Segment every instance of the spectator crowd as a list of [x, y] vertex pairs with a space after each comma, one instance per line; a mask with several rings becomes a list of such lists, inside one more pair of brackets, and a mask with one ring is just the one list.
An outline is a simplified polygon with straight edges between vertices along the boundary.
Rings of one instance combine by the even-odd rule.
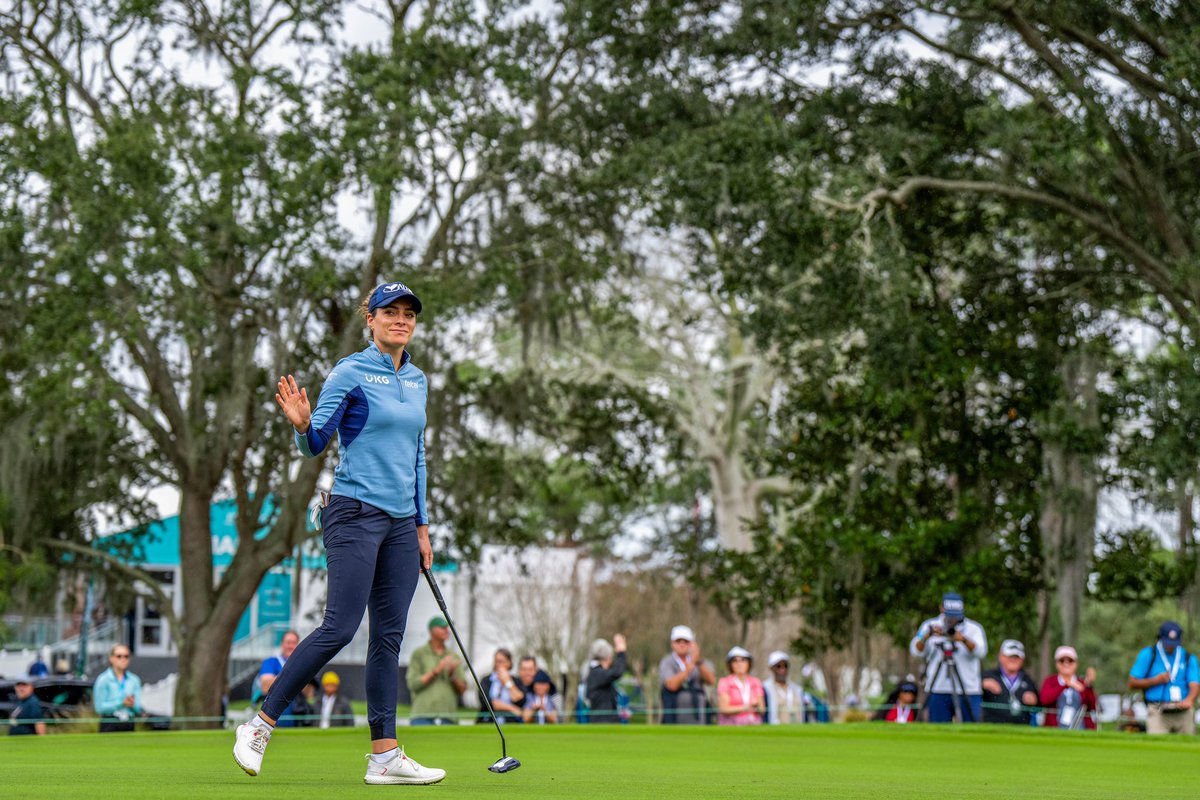
[[[1076, 647], [1064, 643], [1055, 648], [1053, 671], [1039, 680], [1027, 670], [1026, 647], [1016, 638], [1003, 639], [991, 664], [987, 636], [981, 624], [967, 616], [963, 596], [949, 591], [942, 598], [938, 614], [920, 623], [910, 642], [909, 653], [924, 664], [921, 674], [900, 679], [872, 718], [894, 724], [961, 722], [1043, 726], [1071, 730], [1095, 730], [1098, 705], [1095, 668], [1083, 665]], [[769, 653], [759, 674], [754, 654], [740, 645], [727, 650], [721, 670], [704, 653], [691, 626], [680, 624], [669, 630], [668, 650], [657, 664], [659, 721], [664, 724], [796, 724], [829, 720], [829, 710], [820, 697], [793, 678], [791, 657], [780, 649]], [[631, 716], [630, 702], [620, 683], [630, 668], [626, 638], [621, 634], [591, 642], [586, 669], [580, 677], [573, 709], [566, 708], [563, 691], [532, 653], [516, 659], [509, 648], [498, 648], [479, 688], [477, 721], [491, 723], [490, 707], [500, 724], [554, 724], [568, 719], [595, 724], [627, 722]], [[1195, 703], [1200, 692], [1200, 663], [1183, 645], [1183, 628], [1168, 620], [1134, 658], [1126, 681], [1130, 690], [1143, 694], [1146, 707], [1145, 731], [1154, 734], [1195, 734]], [[456, 724], [462, 717], [468, 688], [462, 658], [450, 644], [448, 621], [437, 615], [427, 622], [428, 640], [412, 653], [407, 670], [412, 725]], [[109, 666], [94, 681], [92, 699], [101, 732], [130, 731], [147, 716], [142, 706], [142, 683], [130, 667], [131, 649], [119, 643], [108, 652]], [[281, 726], [337, 727], [354, 725], [353, 709], [337, 673], [329, 669], [308, 684], [277, 723]], [[15, 681], [8, 735], [44, 734], [47, 730], [34, 685], [48, 671], [40, 661]], [[300, 636], [287, 630], [276, 653], [264, 660], [254, 681], [253, 702], [260, 700], [297, 646]]]
[[[1074, 646], [1063, 644], [1054, 651], [1054, 672], [1039, 680], [1027, 671], [1025, 644], [1013, 638], [1002, 640], [993, 665], [989, 664], [989, 642], [982, 625], [966, 616], [966, 603], [957, 592], [943, 595], [938, 615], [919, 624], [908, 651], [925, 664], [919, 679], [910, 675], [898, 683], [873, 718], [890, 723], [981, 722], [1095, 730], [1098, 706], [1095, 669], [1082, 664]], [[725, 652], [723, 668], [704, 655], [692, 627], [681, 624], [670, 629], [667, 651], [657, 665], [659, 717], [662, 724], [714, 724], [727, 725], [794, 724], [829, 720], [829, 710], [820, 697], [792, 678], [792, 658], [781, 649], [770, 652], [759, 675], [754, 654], [740, 645]], [[1195, 703], [1200, 686], [1196, 657], [1182, 646], [1183, 631], [1177, 623], [1163, 623], [1153, 644], [1139, 651], [1128, 676], [1129, 689], [1143, 692], [1147, 706], [1147, 730], [1152, 733], [1193, 733]], [[489, 705], [501, 723], [545, 724], [565, 721], [569, 715], [557, 684], [532, 654], [515, 659], [511, 649], [499, 648], [494, 653], [490, 672], [482, 677], [477, 720], [490, 723]], [[451, 723], [460, 714], [459, 701], [464, 685], [459, 657], [446, 648], [446, 621], [437, 616], [429, 622], [430, 642], [413, 656], [408, 675], [414, 724]], [[587, 666], [579, 682], [573, 717], [578, 722], [607, 723], [627, 721], [632, 713], [620, 683], [629, 668], [626, 637], [618, 633], [610, 640], [596, 639], [589, 648]]]
[[[1016, 638], [1003, 638], [992, 663], [984, 626], [967, 616], [963, 596], [949, 591], [942, 598], [938, 615], [919, 624], [908, 651], [924, 665], [920, 675], [901, 679], [872, 718], [889, 723], [986, 723], [1042, 726], [1072, 730], [1095, 730], [1098, 705], [1095, 668], [1083, 665], [1076, 647], [1064, 643], [1054, 650], [1053, 672], [1038, 679], [1027, 670], [1025, 645]], [[829, 720], [829, 709], [817, 694], [807, 690], [792, 677], [791, 657], [781, 649], [768, 653], [762, 674], [757, 673], [755, 655], [740, 645], [727, 650], [722, 668], [704, 654], [692, 628], [681, 624], [671, 628], [667, 651], [657, 665], [659, 721], [664, 724], [714, 724], [727, 725], [794, 724]], [[1147, 732], [1194, 734], [1195, 703], [1200, 692], [1198, 659], [1184, 648], [1182, 627], [1170, 620], [1161, 625], [1153, 642], [1136, 655], [1126, 681], [1130, 690], [1144, 694]], [[491, 721], [485, 707], [489, 703], [502, 723], [548, 723], [566, 720], [562, 698], [554, 682], [531, 654], [520, 658], [514, 674], [512, 651], [502, 648], [495, 652], [491, 672], [482, 679], [479, 721]], [[612, 640], [598, 639], [590, 646], [587, 668], [580, 680], [574, 716], [577, 721], [595, 723], [626, 721], [631, 713], [618, 683], [629, 668], [626, 638], [618, 633]], [[428, 676], [410, 672], [410, 683]], [[445, 713], [453, 714], [448, 693]]]
[[[924, 658], [925, 721], [934, 722], [982, 722], [1025, 725], [1040, 724], [1046, 727], [1080, 730], [1095, 730], [1098, 705], [1095, 668], [1081, 668], [1080, 655], [1072, 644], [1062, 644], [1054, 650], [1054, 671], [1039, 683], [1025, 670], [1026, 656], [1024, 644], [1015, 638], [1002, 640], [995, 669], [983, 669], [989, 646], [982, 626], [966, 616], [963, 597], [950, 591], [943, 596], [939, 615], [922, 622], [910, 643], [910, 654]], [[1171, 620], [1160, 626], [1154, 644], [1141, 649], [1127, 678], [1129, 689], [1143, 692], [1147, 710], [1146, 729], [1149, 733], [1194, 733], [1195, 702], [1200, 690], [1200, 671], [1195, 657], [1182, 646], [1183, 628]], [[908, 722], [921, 718], [908, 712], [918, 693], [917, 683], [906, 680], [889, 701], [892, 706], [887, 715], [891, 722]]]

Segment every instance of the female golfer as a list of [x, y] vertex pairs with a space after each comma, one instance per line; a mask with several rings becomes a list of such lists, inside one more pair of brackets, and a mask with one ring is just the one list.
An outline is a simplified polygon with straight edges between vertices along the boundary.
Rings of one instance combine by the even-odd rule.
[[321, 516], [328, 571], [327, 607], [322, 625], [299, 644], [268, 691], [258, 716], [237, 728], [233, 757], [248, 774], [257, 776], [275, 722], [310, 679], [353, 638], [366, 607], [369, 611], [370, 635], [365, 677], [372, 750], [364, 780], [369, 784], [432, 784], [444, 779], [445, 771], [419, 766], [400, 749], [396, 738], [398, 655], [420, 567], [433, 564], [426, 510], [426, 469], [424, 447], [427, 388], [426, 376], [412, 364], [406, 348], [414, 332], [422, 303], [402, 282], [377, 286], [360, 307], [373, 341], [363, 350], [340, 361], [327, 377], [314, 413], [305, 392], [290, 375], [279, 380], [276, 401], [294, 427], [297, 446], [309, 458], [322, 452], [337, 431], [340, 439], [340, 455], [330, 499]]

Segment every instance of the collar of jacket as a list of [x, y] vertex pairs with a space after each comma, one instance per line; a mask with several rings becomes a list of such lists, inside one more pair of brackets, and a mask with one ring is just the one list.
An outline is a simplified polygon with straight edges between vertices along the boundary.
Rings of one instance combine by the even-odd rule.
[[385, 364], [390, 368], [397, 372], [408, 364], [410, 360], [410, 355], [406, 348], [402, 353], [401, 363], [398, 369], [394, 367], [394, 363], [391, 356], [381, 351], [373, 340], [366, 349], [375, 359], [380, 361]]

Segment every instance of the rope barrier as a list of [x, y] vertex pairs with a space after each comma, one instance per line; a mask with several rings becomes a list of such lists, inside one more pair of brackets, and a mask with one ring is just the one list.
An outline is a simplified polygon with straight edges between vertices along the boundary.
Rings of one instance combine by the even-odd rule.
[[[109, 717], [87, 716], [50, 717], [36, 720], [0, 718], [0, 727], [43, 723], [49, 726], [93, 726], [101, 723], [128, 722], [143, 726], [159, 726], [179, 727], [239, 724], [251, 716], [248, 706], [244, 713], [224, 716], [187, 716], [147, 715], [124, 721]], [[630, 707], [613, 711], [587, 711], [588, 722], [632, 722], [634, 718], [640, 718], [635, 724], [655, 724], [650, 721], [672, 716], [696, 716], [696, 709], [650, 709], [642, 707]], [[822, 704], [821, 708], [831, 715], [852, 711], [871, 713], [890, 710], [898, 704]], [[491, 719], [479, 710], [461, 709], [453, 713], [439, 716], [454, 720], [460, 725]], [[320, 715], [289, 716], [295, 727], [318, 727]], [[1058, 708], [1021, 705], [1022, 713], [1057, 713]], [[560, 715], [560, 724], [580, 722], [575, 715], [564, 710]], [[981, 703], [983, 708], [1011, 711], [1009, 703]], [[356, 720], [357, 715], [331, 715], [330, 721]], [[806, 715], [814, 715], [819, 707], [806, 702], [803, 707]], [[401, 726], [413, 724], [410, 718], [398, 717], [397, 722]], [[716, 706], [703, 710], [706, 715], [717, 716]], [[914, 703], [911, 707], [919, 713], [925, 708], [921, 703]], [[1094, 718], [1097, 711], [1086, 712]]]

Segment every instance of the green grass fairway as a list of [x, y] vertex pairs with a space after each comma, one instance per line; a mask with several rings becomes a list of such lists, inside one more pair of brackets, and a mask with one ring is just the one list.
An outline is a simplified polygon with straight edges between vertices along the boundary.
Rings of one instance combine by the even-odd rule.
[[401, 740], [418, 761], [447, 769], [448, 779], [434, 787], [375, 787], [362, 784], [369, 736], [365, 730], [282, 730], [273, 738], [260, 777], [246, 777], [231, 758], [233, 732], [186, 732], [3, 738], [0, 742], [0, 796], [15, 798], [274, 798], [333, 798], [383, 794], [428, 795], [443, 798], [551, 798], [635, 800], [642, 798], [873, 798], [953, 798], [1085, 799], [1151, 797], [1157, 800], [1200, 797], [1200, 740], [1123, 734], [1067, 733], [1045, 730], [855, 724], [753, 729], [571, 726], [548, 728], [508, 727], [509, 753], [522, 761], [522, 768], [501, 776], [485, 770], [499, 755], [499, 739], [491, 727], [401, 729]]

